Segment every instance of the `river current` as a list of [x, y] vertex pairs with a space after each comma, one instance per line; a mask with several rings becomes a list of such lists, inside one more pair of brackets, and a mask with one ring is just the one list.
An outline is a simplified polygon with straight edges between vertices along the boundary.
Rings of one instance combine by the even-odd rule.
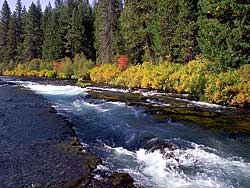
[[[42, 96], [54, 106], [58, 113], [74, 123], [76, 133], [85, 149], [90, 151], [99, 156], [103, 159], [104, 164], [98, 166], [98, 170], [95, 172], [96, 178], [101, 178], [102, 174], [111, 171], [119, 171], [129, 173], [134, 179], [137, 187], [158, 188], [250, 188], [250, 140], [248, 136], [231, 137], [221, 131], [217, 131], [212, 129], [205, 129], [200, 126], [185, 125], [185, 123], [171, 120], [170, 118], [160, 122], [155, 120], [143, 107], [137, 106], [129, 106], [122, 102], [110, 102], [103, 99], [94, 99], [88, 96], [88, 92], [92, 90], [95, 91], [94, 87], [83, 88], [67, 85], [69, 86], [44, 85], [40, 83], [24, 81], [14, 81], [23, 87], [30, 89]], [[207, 105], [208, 108], [216, 108], [216, 105], [197, 103], [196, 105]], [[115, 92], [130, 92], [125, 90], [108, 89]], [[144, 96], [148, 93], [142, 93]]]

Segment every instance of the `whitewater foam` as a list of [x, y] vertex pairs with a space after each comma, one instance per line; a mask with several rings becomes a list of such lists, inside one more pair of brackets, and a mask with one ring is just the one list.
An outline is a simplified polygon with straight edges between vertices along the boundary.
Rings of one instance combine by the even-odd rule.
[[126, 89], [111, 88], [107, 88], [97, 87], [86, 87], [87, 89], [92, 90], [107, 91], [117, 92], [122, 93], [127, 93], [130, 91]]
[[205, 102], [197, 101], [192, 101], [187, 99], [177, 98], [173, 98], [176, 100], [185, 102], [198, 106], [202, 107], [215, 108], [226, 108], [225, 106], [214, 104], [209, 103]]
[[187, 142], [188, 148], [178, 148], [173, 150], [165, 149], [164, 154], [161, 150], [150, 151], [142, 148], [137, 151], [130, 151], [121, 147], [117, 147], [113, 148], [109, 146], [105, 145], [106, 150], [113, 153], [120, 157], [125, 158], [129, 157], [129, 161], [130, 159], [132, 164], [137, 162], [137, 168], [129, 168], [119, 169], [122, 171], [127, 172], [139, 182], [149, 186], [163, 188], [193, 188], [191, 187], [200, 188], [234, 188], [230, 179], [229, 181], [227, 176], [235, 176], [236, 178], [239, 172], [248, 178], [250, 173], [250, 164], [237, 157], [229, 158], [219, 155], [215, 149], [192, 143]]

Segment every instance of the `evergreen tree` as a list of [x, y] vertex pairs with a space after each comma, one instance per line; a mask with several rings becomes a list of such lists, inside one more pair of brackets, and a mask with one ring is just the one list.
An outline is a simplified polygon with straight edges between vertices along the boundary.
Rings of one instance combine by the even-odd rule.
[[177, 17], [178, 15], [178, 1], [174, 0], [158, 0], [156, 4], [156, 10], [149, 25], [149, 29], [152, 36], [153, 43], [152, 46], [154, 53], [158, 60], [166, 60], [166, 59], [171, 61], [171, 50], [172, 46], [171, 45], [171, 41], [174, 36], [174, 35], [178, 21]]
[[249, 1], [225, 0], [218, 1], [214, 0], [209, 1], [203, 0], [199, 0], [199, 35], [198, 40], [200, 48], [204, 57], [208, 58], [213, 61], [217, 62], [219, 66], [223, 69], [229, 67], [237, 67], [241, 64], [245, 64], [250, 63], [250, 57], [249, 53], [250, 49], [250, 34], [250, 8]]
[[61, 58], [66, 57], [64, 56], [69, 57], [71, 56], [70, 51], [69, 52], [67, 48], [68, 46], [68, 41], [67, 36], [66, 38], [68, 32], [70, 31], [71, 27], [71, 14], [72, 10], [70, 10], [68, 5], [64, 5], [66, 6], [62, 6], [58, 12], [56, 13], [57, 18], [56, 22], [57, 20], [58, 24], [55, 29], [57, 32], [57, 41], [59, 46], [61, 50]]
[[171, 45], [172, 55], [173, 60], [179, 62], [187, 62], [195, 58], [199, 53], [199, 49], [197, 43], [196, 36], [197, 38], [197, 27], [196, 23], [197, 19], [197, 0], [178, 0], [178, 8], [177, 23], [177, 27], [175, 31], [174, 35], [171, 41]]
[[115, 37], [115, 33], [117, 29], [118, 23], [118, 19], [120, 12], [120, 5], [121, 1], [115, 0], [100, 0], [96, 6], [97, 6], [95, 11], [95, 45], [97, 52], [97, 63], [110, 63], [112, 62], [112, 58], [114, 53], [113, 44]]
[[11, 59], [14, 63], [17, 56], [17, 24], [15, 14], [13, 14], [10, 19], [9, 28], [7, 37], [6, 54], [6, 62], [8, 62], [9, 63]]
[[25, 59], [28, 60], [30, 60], [36, 58], [40, 58], [42, 55], [42, 40], [43, 38], [41, 26], [41, 9], [39, 1], [37, 7], [33, 2], [30, 7], [27, 15], [26, 22], [24, 38]]
[[[104, 15], [104, 1], [95, 1], [94, 4], [93, 12], [94, 18], [94, 46], [98, 54], [100, 54], [99, 50], [101, 46], [101, 38], [102, 34], [104, 31], [104, 23], [103, 19]], [[99, 65], [101, 63], [101, 59], [99, 58], [97, 58], [96, 61]], [[95, 55], [97, 56], [99, 55]]]
[[63, 0], [55, 0], [55, 9], [58, 10], [63, 6]]
[[87, 58], [93, 59], [93, 60], [95, 59], [95, 55], [94, 40], [94, 20], [92, 10], [88, 0], [84, 0], [82, 4], [81, 3], [79, 9], [80, 13], [80, 16], [81, 14], [83, 18], [82, 20], [82, 24], [84, 27], [84, 31], [83, 35], [84, 35], [82, 42], [82, 45], [83, 49], [81, 50]]
[[78, 53], [81, 51], [81, 42], [83, 39], [84, 28], [82, 24], [81, 25], [82, 19], [82, 15], [79, 15], [79, 10], [76, 8], [74, 8], [72, 15], [72, 16], [70, 24], [70, 29], [67, 34], [66, 37], [67, 41], [66, 46], [67, 53], [71, 55], [69, 56], [72, 58]]
[[17, 63], [22, 63], [23, 61], [23, 49], [24, 31], [24, 13], [24, 9], [23, 11], [21, 0], [17, 0], [15, 11], [14, 13], [16, 18], [16, 47], [17, 45], [16, 54], [16, 59], [15, 57]]
[[8, 36], [10, 24], [11, 16], [11, 12], [8, 4], [6, 0], [5, 0], [2, 7], [0, 17], [0, 63], [10, 63], [8, 62], [9, 60], [7, 47], [8, 41]]
[[42, 52], [42, 56], [44, 59], [53, 60], [53, 55], [51, 53], [51, 48], [53, 40], [53, 33], [52, 35], [54, 28], [53, 29], [52, 18], [52, 7], [50, 3], [48, 4], [50, 5], [46, 6], [43, 17], [42, 18], [42, 28], [44, 32], [43, 41]]
[[136, 63], [140, 63], [145, 60], [151, 61], [155, 62], [155, 56], [153, 48], [153, 41], [149, 26], [151, 18], [155, 11], [156, 0], [149, 1], [139, 0], [126, 0], [125, 3], [125, 7], [122, 13], [120, 22], [121, 26], [121, 32], [124, 42], [125, 42], [124, 47], [125, 50], [128, 54], [131, 62]]

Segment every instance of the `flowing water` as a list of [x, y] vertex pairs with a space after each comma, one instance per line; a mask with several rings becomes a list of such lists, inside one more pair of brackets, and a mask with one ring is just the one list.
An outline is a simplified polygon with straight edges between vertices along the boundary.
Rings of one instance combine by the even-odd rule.
[[[217, 131], [212, 129], [205, 129], [201, 126], [187, 125], [184, 123], [168, 120], [159, 122], [154, 119], [152, 115], [148, 114], [144, 108], [139, 106], [135, 107], [127, 105], [121, 102], [111, 102], [101, 99], [94, 99], [88, 96], [88, 92], [97, 88], [83, 88], [72, 86], [66, 86], [44, 85], [32, 82], [17, 82], [21, 85], [32, 90], [46, 98], [56, 109], [58, 113], [66, 117], [75, 124], [74, 128], [85, 149], [89, 150], [98, 155], [104, 160], [104, 164], [98, 166], [96, 173], [96, 178], [101, 178], [101, 174], [116, 170], [115, 171], [127, 172], [135, 179], [137, 187], [176, 188], [239, 188], [250, 188], [250, 140], [248, 136], [231, 137], [221, 131]], [[198, 103], [194, 105], [205, 105], [211, 108], [216, 108], [217, 106], [204, 103]], [[146, 96], [155, 94], [154, 93], [141, 93]], [[118, 92], [130, 92], [125, 89]], [[110, 91], [116, 91], [114, 88]]]

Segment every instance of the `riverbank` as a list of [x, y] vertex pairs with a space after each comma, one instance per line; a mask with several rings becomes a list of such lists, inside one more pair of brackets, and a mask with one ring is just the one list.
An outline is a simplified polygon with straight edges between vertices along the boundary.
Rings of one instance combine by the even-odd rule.
[[[48, 70], [44, 68], [42, 60], [35, 60], [22, 65], [18, 65], [12, 70], [3, 71], [2, 74], [6, 76], [18, 76], [37, 77], [67, 79], [79, 79], [78, 85], [86, 87], [90, 84], [81, 82], [82, 79], [90, 79], [93, 83], [106, 84], [112, 86], [124, 88], [134, 89], [138, 88], [150, 90], [157, 90], [167, 93], [188, 94], [197, 100], [214, 104], [239, 107], [250, 107], [250, 77], [249, 79], [250, 67], [248, 64], [235, 68], [220, 68], [217, 64], [206, 59], [201, 58], [185, 63], [175, 63], [165, 62], [154, 64], [149, 62], [145, 62], [142, 64], [126, 66], [124, 67], [119, 64], [112, 64], [96, 65], [96, 67], [88, 66], [88, 61], [83, 61], [81, 65], [86, 67], [74, 73], [68, 71], [68, 66], [77, 65], [78, 61], [69, 63], [62, 62], [58, 64], [55, 67]], [[58, 65], [61, 69], [55, 69]], [[40, 67], [35, 69], [34, 67]]]
[[96, 67], [90, 71], [90, 77], [93, 82], [98, 83], [102, 83], [114, 86], [126, 87], [131, 89], [138, 88], [152, 90], [156, 90], [168, 93], [185, 94], [189, 94], [196, 98], [197, 100], [221, 105], [241, 107], [249, 107], [250, 103], [250, 80], [249, 75], [250, 69], [250, 65], [243, 65], [237, 69], [231, 68], [225, 69], [221, 69], [213, 62], [203, 59], [197, 59], [184, 64], [164, 62], [162, 63], [155, 64], [148, 62], [142, 64], [129, 66], [126, 70], [121, 70], [116, 64], [107, 64]]
[[11, 188], [19, 188], [23, 187], [32, 188], [63, 188], [86, 187], [101, 187], [105, 186], [116, 187], [113, 182], [121, 188], [124, 183], [124, 179], [131, 180], [126, 182], [131, 188], [133, 184], [132, 181], [127, 174], [123, 174], [115, 173], [101, 180], [94, 179], [93, 170], [102, 162], [100, 158], [91, 154], [81, 146], [72, 128], [72, 124], [63, 118], [57, 115], [55, 110], [51, 107], [45, 99], [31, 91], [0, 80], [0, 173], [0, 187]]

